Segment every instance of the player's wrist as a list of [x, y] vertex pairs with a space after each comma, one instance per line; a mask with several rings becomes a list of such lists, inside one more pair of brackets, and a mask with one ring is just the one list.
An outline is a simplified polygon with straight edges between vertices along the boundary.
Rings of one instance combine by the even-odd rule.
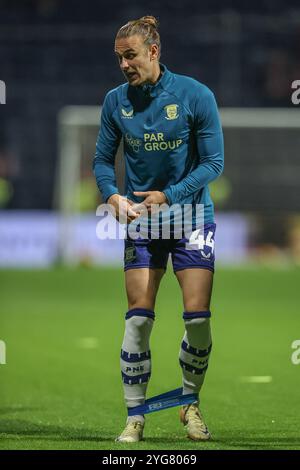
[[170, 204], [170, 201], [166, 192], [167, 191], [163, 191], [162, 193], [164, 197], [165, 201], [164, 202], [168, 204]]
[[107, 204], [112, 204], [117, 201], [119, 200], [120, 196], [118, 193], [115, 193], [111, 195], [107, 200]]
[[167, 198], [164, 192], [160, 192], [161, 204], [165, 203], [169, 203], [168, 202]]

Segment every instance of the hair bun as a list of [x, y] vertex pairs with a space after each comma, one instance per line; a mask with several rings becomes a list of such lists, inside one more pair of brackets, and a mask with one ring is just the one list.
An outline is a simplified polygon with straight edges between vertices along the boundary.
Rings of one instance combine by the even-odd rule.
[[139, 21], [146, 23], [147, 23], [157, 29], [159, 24], [158, 20], [153, 16], [144, 16], [140, 18]]

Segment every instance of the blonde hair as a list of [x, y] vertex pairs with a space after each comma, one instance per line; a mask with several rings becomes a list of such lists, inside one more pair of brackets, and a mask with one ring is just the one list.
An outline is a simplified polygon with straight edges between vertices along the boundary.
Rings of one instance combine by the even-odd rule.
[[125, 38], [135, 35], [141, 35], [144, 39], [144, 44], [147, 45], [157, 44], [159, 51], [159, 55], [160, 57], [161, 47], [160, 36], [158, 32], [158, 20], [153, 16], [144, 16], [136, 20], [133, 20], [128, 22], [119, 29], [116, 36], [116, 39]]

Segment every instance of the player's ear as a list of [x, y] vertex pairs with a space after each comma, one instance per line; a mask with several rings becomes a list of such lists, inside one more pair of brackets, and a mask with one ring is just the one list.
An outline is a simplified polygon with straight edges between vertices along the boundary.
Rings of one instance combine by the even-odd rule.
[[150, 47], [150, 60], [154, 60], [158, 58], [159, 51], [158, 48], [157, 44], [151, 44]]

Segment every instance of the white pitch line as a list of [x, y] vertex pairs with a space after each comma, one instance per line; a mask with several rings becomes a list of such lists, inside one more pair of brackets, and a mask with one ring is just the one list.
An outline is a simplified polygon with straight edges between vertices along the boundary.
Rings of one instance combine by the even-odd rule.
[[240, 377], [241, 382], [246, 383], [258, 383], [260, 384], [271, 383], [273, 379], [272, 376], [242, 376], [244, 377]]

